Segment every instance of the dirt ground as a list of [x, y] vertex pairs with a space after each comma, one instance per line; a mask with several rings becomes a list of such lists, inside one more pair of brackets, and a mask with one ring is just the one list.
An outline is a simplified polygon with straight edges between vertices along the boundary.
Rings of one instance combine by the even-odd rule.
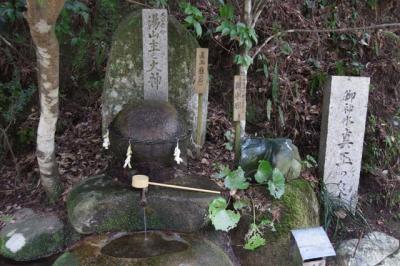
[[[65, 203], [67, 194], [75, 184], [85, 177], [95, 175], [106, 171], [111, 156], [102, 147], [102, 141], [100, 131], [101, 119], [98, 100], [92, 106], [80, 107], [82, 115], [73, 115], [69, 110], [77, 107], [74, 105], [63, 108], [61, 118], [66, 125], [64, 132], [56, 138], [58, 149], [57, 159], [64, 187], [64, 193], [56, 205], [49, 205], [38, 178], [39, 176], [33, 146], [26, 149], [18, 154], [20, 169], [20, 179], [15, 181], [16, 171], [12, 161], [8, 161], [0, 167], [1, 176], [0, 181], [0, 215], [2, 219], [0, 223], [0, 229], [7, 220], [12, 218], [12, 214], [20, 208], [31, 208], [35, 210], [47, 212], [57, 212], [61, 217], [66, 218], [66, 210]], [[336, 235], [331, 229], [330, 233], [336, 241], [351, 237], [358, 237], [369, 230], [377, 230], [385, 232], [400, 239], [400, 222], [394, 213], [397, 209], [386, 205], [379, 197], [373, 198], [371, 193], [380, 193], [373, 190], [376, 186], [374, 178], [363, 176], [360, 187], [359, 204], [371, 228], [354, 226], [351, 220], [342, 222], [347, 226]], [[209, 119], [207, 137], [207, 141], [202, 152], [200, 159], [189, 159], [187, 173], [205, 176], [211, 176], [215, 171], [213, 163], [232, 164], [233, 154], [224, 147], [225, 140], [223, 136], [224, 132], [232, 127], [225, 111], [218, 105], [211, 103], [209, 110]], [[303, 177], [313, 182], [319, 182], [314, 169], [303, 172]], [[33, 120], [38, 120], [34, 110], [31, 116]]]

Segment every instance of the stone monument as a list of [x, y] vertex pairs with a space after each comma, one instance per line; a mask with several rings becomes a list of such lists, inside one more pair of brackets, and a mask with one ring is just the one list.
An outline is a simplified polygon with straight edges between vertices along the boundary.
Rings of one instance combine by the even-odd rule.
[[[196, 50], [199, 46], [194, 36], [172, 16], [168, 16], [165, 10], [152, 9], [130, 14], [119, 26], [115, 34], [107, 67], [102, 98], [102, 124], [103, 136], [107, 131], [108, 127], [115, 117], [123, 108], [127, 104], [137, 104], [145, 100], [168, 100], [184, 117], [185, 122], [192, 135], [194, 140], [197, 126], [198, 102], [198, 95], [195, 90], [195, 78]], [[206, 132], [206, 126], [208, 95], [208, 91], [205, 91], [202, 98], [202, 132]], [[167, 49], [167, 53], [161, 52]], [[164, 31], [165, 26], [168, 30]]]
[[330, 81], [324, 92], [324, 101], [323, 106], [319, 161], [320, 173], [323, 178], [327, 191], [332, 196], [339, 199], [344, 204], [354, 211], [357, 203], [357, 194], [359, 182], [366, 120], [370, 79], [367, 77], [332, 76]]
[[168, 21], [168, 17], [166, 9], [143, 9], [142, 14], [142, 19], [143, 25], [142, 29], [143, 41], [143, 56], [144, 96], [144, 100], [153, 100], [168, 101]]

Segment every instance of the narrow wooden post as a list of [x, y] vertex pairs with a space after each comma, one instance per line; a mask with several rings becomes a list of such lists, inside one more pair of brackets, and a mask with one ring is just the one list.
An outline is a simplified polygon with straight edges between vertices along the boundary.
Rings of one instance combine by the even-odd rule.
[[238, 162], [240, 158], [241, 142], [241, 121], [245, 121], [246, 111], [246, 76], [236, 75], [234, 78], [234, 100], [233, 117], [235, 128], [234, 150], [235, 154], [235, 161]]
[[201, 146], [202, 135], [203, 111], [203, 94], [201, 93], [202, 94], [198, 94], [198, 112], [197, 121], [196, 138], [196, 144], [199, 146]]
[[236, 121], [234, 122], [235, 130], [234, 144], [235, 162], [238, 163], [241, 155], [241, 125], [240, 121]]
[[195, 85], [195, 89], [198, 96], [198, 103], [197, 122], [196, 137], [197, 151], [199, 154], [202, 144], [202, 138], [203, 134], [202, 130], [203, 120], [203, 99], [204, 99], [203, 95], [208, 88], [208, 48], [196, 48], [196, 62]]

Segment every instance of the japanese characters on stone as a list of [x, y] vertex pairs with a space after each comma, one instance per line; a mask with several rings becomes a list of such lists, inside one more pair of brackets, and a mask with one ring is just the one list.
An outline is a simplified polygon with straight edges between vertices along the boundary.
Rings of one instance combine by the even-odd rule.
[[324, 96], [323, 113], [321, 135], [320, 155], [319, 157], [321, 173], [328, 193], [339, 200], [353, 210], [355, 209], [357, 202], [357, 197], [360, 174], [367, 108], [369, 89], [369, 78], [359, 77], [348, 77], [334, 76], [331, 80], [330, 86], [325, 89]]
[[339, 157], [336, 164], [338, 170], [336, 174], [338, 174], [340, 178], [338, 185], [338, 197], [341, 199], [350, 199], [350, 204], [356, 200], [355, 198], [356, 194], [350, 194], [353, 190], [353, 185], [349, 185], [353, 182], [344, 182], [349, 179], [351, 180], [355, 178], [355, 169], [353, 165], [353, 160], [351, 156], [351, 151], [353, 148], [354, 143], [353, 139], [354, 137], [352, 128], [354, 124], [353, 113], [354, 108], [353, 101], [357, 94], [354, 90], [350, 89], [345, 91], [342, 99], [343, 109], [339, 111], [341, 111], [344, 117], [341, 122], [342, 126], [342, 130], [339, 135], [340, 135], [340, 141], [337, 145], [339, 149]]
[[150, 9], [144, 9], [142, 13], [143, 29], [142, 27], [143, 35], [143, 60], [144, 82], [144, 99], [161, 100], [168, 101], [168, 24], [168, 16], [166, 10]]

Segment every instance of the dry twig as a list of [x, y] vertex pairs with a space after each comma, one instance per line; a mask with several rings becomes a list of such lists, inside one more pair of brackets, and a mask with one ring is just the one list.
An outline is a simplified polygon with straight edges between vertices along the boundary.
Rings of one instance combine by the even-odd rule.
[[353, 27], [334, 29], [291, 29], [279, 32], [267, 38], [256, 50], [253, 54], [252, 58], [254, 59], [263, 48], [273, 39], [287, 33], [325, 33], [344, 32], [355, 31], [366, 30], [370, 30], [386, 28], [400, 28], [400, 23], [385, 23], [387, 24], [382, 24], [366, 26], [362, 27]]

